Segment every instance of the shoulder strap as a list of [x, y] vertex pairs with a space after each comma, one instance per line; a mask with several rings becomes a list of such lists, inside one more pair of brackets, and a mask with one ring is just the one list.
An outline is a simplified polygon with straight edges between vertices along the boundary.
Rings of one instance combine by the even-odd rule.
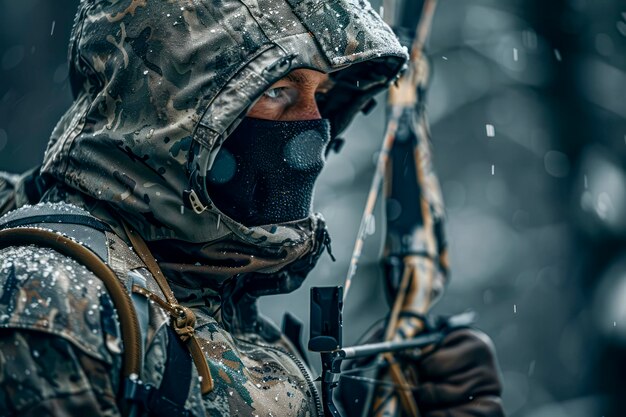
[[157, 296], [153, 293], [137, 286], [133, 286], [133, 292], [141, 294], [160, 305], [165, 310], [169, 313], [172, 318], [172, 328], [184, 343], [185, 342], [188, 350], [192, 358], [201, 379], [200, 383], [202, 395], [211, 392], [214, 388], [214, 383], [209, 366], [199, 343], [195, 335], [195, 324], [196, 320], [195, 315], [192, 310], [187, 307], [180, 305], [177, 300], [154, 257], [151, 253], [147, 245], [140, 235], [127, 224], [122, 222], [125, 232], [135, 251], [144, 263], [149, 271], [155, 279], [166, 299], [164, 300]]
[[142, 366], [141, 337], [137, 316], [132, 302], [128, 293], [113, 271], [93, 252], [82, 245], [69, 238], [54, 232], [43, 229], [30, 227], [21, 227], [9, 229], [0, 230], [0, 249], [15, 246], [22, 246], [34, 244], [38, 246], [50, 248], [76, 261], [87, 268], [102, 281], [111, 297], [119, 316], [122, 336], [124, 343], [124, 353], [122, 365], [122, 374], [124, 379], [137, 379]]
[[108, 250], [106, 232], [112, 232], [111, 228], [105, 223], [94, 217], [88, 212], [78, 207], [63, 203], [43, 203], [32, 206], [27, 206], [11, 211], [0, 219], [0, 229], [7, 229], [28, 226], [28, 227], [48, 229], [57, 233], [70, 237], [96, 254], [105, 264], [108, 260]]
[[160, 387], [156, 388], [149, 384], [143, 384], [139, 381], [133, 384], [126, 384], [124, 394], [125, 398], [140, 407], [140, 412], [145, 411], [152, 417], [192, 417], [192, 412], [184, 407], [190, 390], [192, 375], [192, 360], [184, 343], [171, 327], [167, 327], [168, 336], [167, 347], [167, 357]]
[[176, 333], [168, 327], [167, 349], [168, 353], [164, 370], [163, 379], [158, 389], [148, 384], [144, 384], [139, 377], [142, 367], [142, 361], [149, 321], [149, 304], [147, 298], [138, 294], [133, 288], [139, 288], [147, 291], [146, 279], [136, 271], [128, 271], [129, 291], [105, 261], [107, 257], [106, 237], [103, 233], [112, 231], [108, 225], [79, 208], [70, 206], [60, 208], [55, 205], [24, 208], [11, 213], [0, 220], [0, 250], [11, 246], [36, 245], [53, 249], [85, 266], [103, 282], [118, 313], [124, 347], [124, 353], [122, 365], [122, 387], [125, 403], [121, 404], [125, 415], [139, 415], [133, 409], [137, 407], [155, 417], [176, 416], [185, 417], [192, 415], [185, 407], [192, 376], [192, 362], [189, 353]]
[[36, 245], [53, 249], [85, 266], [103, 282], [118, 313], [124, 347], [122, 374], [124, 379], [139, 375], [142, 367], [142, 338], [135, 307], [127, 291], [114, 272], [104, 261], [107, 257], [106, 238], [102, 232], [100, 236], [94, 235], [93, 230], [101, 232], [112, 230], [109, 226], [78, 207], [60, 203], [61, 204], [43, 204], [19, 209], [9, 213], [0, 220], [0, 249], [12, 246]]

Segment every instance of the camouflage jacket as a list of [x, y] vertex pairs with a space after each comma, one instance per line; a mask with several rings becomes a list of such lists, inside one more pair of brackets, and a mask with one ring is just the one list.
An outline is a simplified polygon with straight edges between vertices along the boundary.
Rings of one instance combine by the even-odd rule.
[[[0, 343], [0, 416], [61, 415], [119, 416], [121, 354], [123, 347], [116, 314], [109, 295], [98, 278], [83, 266], [51, 249], [34, 246], [9, 247], [0, 252]], [[216, 388], [210, 393], [202, 397], [197, 372], [194, 367], [185, 407], [194, 416], [239, 416], [262, 415], [291, 416], [318, 416], [319, 398], [307, 369], [289, 342], [276, 330], [271, 329], [253, 333], [237, 328], [226, 330], [216, 319], [216, 306], [200, 294], [185, 288], [172, 286], [178, 299], [195, 313], [197, 320], [195, 330], [209, 365]], [[159, 387], [168, 357], [168, 314], [154, 302], [149, 305], [148, 330], [146, 334], [143, 372], [139, 377], [144, 383]], [[128, 288], [130, 273], [138, 273], [145, 277], [147, 287], [152, 293], [163, 294], [142, 262], [129, 246], [115, 234], [107, 232], [104, 244], [99, 248], [91, 241], [93, 251], [105, 251], [107, 263]], [[54, 212], [76, 214], [87, 213], [73, 205], [45, 203], [15, 211], [3, 217], [2, 223], [19, 219], [23, 211], [31, 215]], [[63, 225], [39, 222], [37, 226], [63, 233]]]
[[[226, 331], [216, 311], [222, 304], [215, 293], [236, 275], [253, 273], [280, 281], [272, 287], [284, 292], [296, 289], [317, 258], [325, 230], [321, 215], [312, 213], [306, 218], [282, 224], [246, 227], [220, 212], [206, 190], [205, 177], [221, 145], [264, 91], [295, 68], [310, 68], [329, 74], [335, 86], [318, 100], [320, 113], [331, 122], [333, 135], [339, 134], [354, 116], [395, 79], [406, 61], [407, 53], [366, 0], [81, 0], [70, 40], [69, 63], [74, 102], [53, 131], [40, 172], [91, 202], [84, 208], [114, 228], [107, 236], [107, 261], [124, 283], [132, 270], [146, 275], [145, 267], [122, 240], [117, 218], [131, 225], [149, 245], [180, 301], [192, 308], [198, 318], [196, 330], [216, 381], [216, 390], [202, 398], [196, 381], [190, 389], [187, 407], [196, 416], [258, 415], [297, 416], [316, 415], [316, 394], [300, 365], [293, 359], [287, 342], [276, 332], [261, 332], [245, 323], [247, 315]], [[120, 345], [115, 314], [108, 296], [93, 275], [79, 264], [50, 250], [36, 247], [14, 247], [0, 251], [0, 376], [0, 415], [118, 415]], [[143, 379], [160, 386], [167, 342], [166, 315], [151, 304]], [[63, 196], [45, 201], [76, 202]], [[287, 267], [299, 273], [285, 273]]]

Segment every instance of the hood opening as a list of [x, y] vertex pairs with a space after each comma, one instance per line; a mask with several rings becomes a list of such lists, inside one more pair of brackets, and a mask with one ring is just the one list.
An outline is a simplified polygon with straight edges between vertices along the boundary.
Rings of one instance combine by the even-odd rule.
[[175, 239], [191, 243], [209, 243], [233, 236], [259, 246], [299, 245], [311, 238], [313, 221], [248, 228], [227, 218], [212, 206], [206, 191], [205, 176], [217, 151], [254, 102], [266, 89], [293, 69], [308, 68], [330, 73], [336, 84], [319, 103], [320, 113], [331, 122], [333, 136], [338, 135], [361, 108], [394, 79], [406, 60], [407, 54], [388, 27], [364, 0], [254, 0], [224, 0], [220, 2], [176, 0], [141, 2], [134, 8], [126, 8], [128, 2], [89, 0], [80, 3], [70, 44], [70, 64], [75, 101], [52, 133], [42, 170], [66, 185], [114, 208], [148, 241]]

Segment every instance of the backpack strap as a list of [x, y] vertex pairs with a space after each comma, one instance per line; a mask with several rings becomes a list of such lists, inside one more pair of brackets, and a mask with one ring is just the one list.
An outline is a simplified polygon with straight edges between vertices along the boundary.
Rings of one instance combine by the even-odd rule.
[[[182, 341], [170, 326], [167, 326], [167, 357], [161, 382], [158, 389], [150, 384], [145, 384], [138, 380], [131, 384], [127, 383], [124, 388], [124, 396], [126, 400], [139, 406], [140, 410], [145, 410], [151, 417], [169, 417], [173, 416], [190, 417], [192, 413], [184, 407], [191, 387], [192, 371], [192, 359], [187, 349]], [[127, 290], [131, 295], [136, 312], [142, 335], [142, 352], [146, 352], [146, 336], [149, 324], [149, 298], [143, 294], [149, 292], [146, 277], [136, 270], [128, 271]]]
[[185, 406], [191, 385], [192, 373], [192, 360], [185, 344], [178, 336], [172, 328], [168, 326], [167, 357], [162, 381], [158, 389], [149, 384], [144, 384], [139, 381], [133, 384], [126, 384], [124, 395], [126, 399], [139, 406], [140, 411], [144, 411], [152, 417], [191, 417], [192, 413]]
[[15, 246], [35, 245], [50, 248], [74, 260], [84, 266], [102, 281], [111, 297], [114, 306], [118, 313], [124, 347], [124, 355], [122, 361], [122, 375], [124, 380], [137, 380], [142, 368], [141, 334], [134, 306], [127, 291], [115, 274], [97, 255], [87, 248], [66, 236], [48, 230], [31, 227], [21, 227], [0, 230], [0, 249]]
[[168, 352], [162, 381], [158, 389], [149, 384], [144, 384], [139, 377], [141, 373], [143, 355], [146, 351], [146, 344], [149, 322], [149, 300], [142, 292], [148, 292], [146, 278], [136, 270], [130, 270], [127, 275], [126, 287], [106, 262], [108, 253], [106, 232], [113, 232], [109, 226], [80, 208], [65, 204], [42, 204], [23, 208], [12, 212], [0, 219], [0, 249], [11, 246], [36, 245], [53, 249], [85, 266], [104, 283], [118, 313], [124, 347], [124, 355], [122, 359], [122, 387], [125, 401], [123, 414], [137, 416], [145, 412], [155, 417], [178, 416], [184, 417], [191, 416], [191, 412], [184, 407], [191, 387], [192, 365], [190, 354], [174, 330], [168, 326], [167, 348]]
[[62, 203], [43, 203], [33, 206], [22, 207], [7, 214], [0, 219], [0, 230], [27, 226], [51, 230], [59, 234], [70, 237], [96, 254], [102, 262], [106, 263], [108, 256], [107, 238], [104, 232], [113, 232], [109, 225], [90, 215], [87, 211], [75, 206]]
[[133, 291], [140, 294], [157, 303], [172, 316], [172, 328], [185, 344], [193, 360], [199, 375], [202, 394], [206, 394], [214, 390], [214, 383], [207, 360], [195, 335], [195, 329], [196, 317], [192, 310], [179, 304], [157, 262], [145, 242], [138, 233], [127, 224], [122, 222], [126, 234], [136, 252], [154, 278], [165, 297], [165, 301], [157, 295], [147, 290], [137, 286], [133, 286]]
[[126, 289], [130, 296], [134, 306], [137, 317], [141, 335], [141, 351], [145, 354], [146, 350], [147, 336], [149, 324], [149, 300], [132, 291], [133, 286], [138, 286], [147, 289], [147, 283], [146, 279], [142, 274], [135, 270], [130, 270], [127, 275], [128, 279]]

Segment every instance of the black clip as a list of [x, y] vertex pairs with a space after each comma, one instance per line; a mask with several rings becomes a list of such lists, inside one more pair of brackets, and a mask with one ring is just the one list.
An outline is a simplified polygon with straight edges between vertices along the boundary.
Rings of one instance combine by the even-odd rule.
[[263, 73], [267, 73], [270, 74], [275, 73], [284, 74], [290, 69], [292, 65], [292, 61], [299, 55], [297, 54], [293, 53], [283, 57], [272, 64], [263, 70]]
[[362, 107], [361, 110], [362, 114], [367, 115], [376, 107], [377, 103], [377, 102], [374, 98], [370, 98]]
[[136, 375], [132, 375], [126, 379], [124, 385], [124, 399], [133, 404], [136, 404], [140, 406], [144, 409], [148, 409], [149, 405], [153, 399], [153, 396], [156, 390], [152, 385], [143, 383]]
[[345, 143], [345, 139], [338, 137], [331, 139], [326, 148], [325, 153], [326, 158], [330, 152], [339, 153], [340, 151], [343, 147]]
[[309, 350], [316, 352], [328, 352], [333, 351], [342, 347], [342, 323], [343, 289], [340, 285], [336, 287], [315, 287], [311, 288], [311, 304], [310, 339], [308, 345]]

